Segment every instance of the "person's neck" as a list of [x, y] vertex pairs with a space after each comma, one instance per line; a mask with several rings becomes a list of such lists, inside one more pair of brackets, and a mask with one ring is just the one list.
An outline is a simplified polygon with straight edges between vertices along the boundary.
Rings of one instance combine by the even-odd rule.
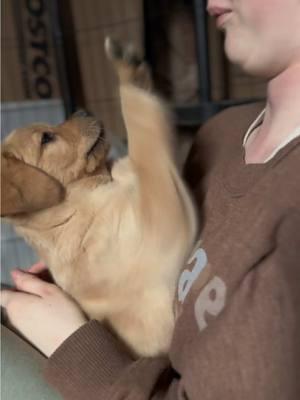
[[300, 63], [291, 66], [269, 81], [267, 88], [267, 95], [266, 110], [263, 122], [256, 133], [247, 144], [246, 149], [246, 163], [259, 163], [264, 161], [272, 151], [284, 141], [293, 130], [300, 126]]
[[274, 135], [274, 140], [277, 135], [283, 138], [290, 133], [290, 130], [300, 125], [300, 63], [292, 66], [285, 70], [279, 75], [269, 81], [267, 89], [267, 97], [266, 112], [264, 121], [265, 127], [267, 127], [269, 132]]

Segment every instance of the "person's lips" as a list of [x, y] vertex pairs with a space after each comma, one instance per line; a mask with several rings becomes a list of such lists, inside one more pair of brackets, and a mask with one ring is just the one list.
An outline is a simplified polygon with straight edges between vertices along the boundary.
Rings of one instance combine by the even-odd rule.
[[214, 6], [210, 7], [208, 7], [208, 11], [210, 15], [216, 18], [216, 24], [219, 29], [222, 28], [229, 18], [231, 17], [232, 11], [231, 9], [222, 7]]

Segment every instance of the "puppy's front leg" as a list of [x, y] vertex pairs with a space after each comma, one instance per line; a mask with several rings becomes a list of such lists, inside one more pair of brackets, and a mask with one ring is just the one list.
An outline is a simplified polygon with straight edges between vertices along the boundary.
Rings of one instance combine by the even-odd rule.
[[[152, 91], [152, 83], [148, 67], [137, 54], [131, 46], [123, 47], [114, 41], [106, 39], [106, 51], [115, 66], [120, 82], [120, 92], [122, 111], [128, 137], [128, 154], [139, 180], [138, 188], [140, 197], [140, 206], [146, 219], [152, 222], [153, 226], [159, 229], [163, 221], [167, 221], [166, 226], [172, 230], [175, 226], [185, 228], [189, 223], [195, 225], [191, 220], [195, 217], [192, 204], [176, 167], [173, 144], [174, 139], [172, 118], [166, 105]], [[165, 218], [161, 218], [163, 210]], [[169, 221], [174, 220], [174, 225]]]
[[152, 82], [150, 72], [148, 67], [131, 45], [123, 47], [117, 42], [107, 38], [105, 44], [107, 54], [114, 66], [118, 75], [120, 82], [120, 93], [123, 116], [127, 131], [128, 139], [128, 150], [130, 159], [137, 165], [150, 170], [153, 175], [155, 170], [160, 169], [162, 165], [166, 166], [166, 162], [173, 162], [172, 132], [173, 128], [170, 114], [167, 108], [159, 98], [152, 93]]

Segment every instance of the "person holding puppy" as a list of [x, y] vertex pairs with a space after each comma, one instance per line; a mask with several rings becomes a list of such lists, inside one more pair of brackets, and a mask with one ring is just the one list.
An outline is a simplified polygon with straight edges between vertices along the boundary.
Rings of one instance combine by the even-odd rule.
[[13, 276], [17, 291], [2, 291], [1, 302], [13, 326], [42, 353], [48, 358], [45, 368], [46, 380], [67, 399], [199, 399], [292, 400], [300, 397], [300, 290], [300, 188], [298, 174], [300, 157], [300, 0], [208, 0], [208, 11], [225, 34], [225, 51], [230, 60], [239, 65], [248, 73], [266, 78], [268, 82], [266, 104], [246, 106], [230, 109], [216, 116], [203, 127], [196, 140], [185, 169], [203, 218], [199, 242], [179, 278], [175, 306], [177, 318], [171, 347], [168, 356], [134, 359], [123, 344], [103, 325], [95, 321], [88, 322], [78, 306], [56, 286], [39, 279], [35, 274], [44, 267], [37, 265], [30, 272], [14, 271]]

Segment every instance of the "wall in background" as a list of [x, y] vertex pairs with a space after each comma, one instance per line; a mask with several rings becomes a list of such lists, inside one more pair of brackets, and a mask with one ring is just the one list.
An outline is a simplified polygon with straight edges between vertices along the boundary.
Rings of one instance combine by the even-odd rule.
[[[149, 54], [149, 42], [151, 49], [151, 59], [156, 84], [161, 93], [173, 103], [194, 103], [198, 97], [197, 76], [197, 63], [195, 47], [195, 17], [192, 0], [87, 0], [83, 1], [73, 0], [58, 1], [54, 0], [3, 0], [1, 4], [2, 10], [2, 101], [14, 101], [38, 98], [36, 87], [43, 89], [42, 78], [47, 78], [51, 86], [51, 98], [60, 98], [66, 89], [70, 90], [72, 107], [85, 107], [103, 121], [109, 134], [117, 134], [124, 138], [125, 132], [119, 106], [117, 80], [115, 74], [105, 56], [103, 47], [104, 39], [108, 34], [125, 42], [131, 41], [144, 53], [144, 34], [146, 33]], [[212, 100], [252, 98], [264, 96], [266, 84], [263, 80], [246, 76], [236, 67], [228, 64], [223, 53], [223, 41], [222, 34], [216, 30], [214, 21], [209, 18], [209, 48], [212, 84]], [[59, 20], [52, 23], [54, 5], [56, 3]], [[145, 16], [150, 22], [150, 29], [145, 33]], [[64, 50], [62, 57], [58, 57], [59, 50]], [[47, 93], [47, 84], [45, 83], [43, 92]], [[61, 76], [62, 72], [66, 75], [64, 81]], [[62, 81], [68, 84], [62, 87]]]

